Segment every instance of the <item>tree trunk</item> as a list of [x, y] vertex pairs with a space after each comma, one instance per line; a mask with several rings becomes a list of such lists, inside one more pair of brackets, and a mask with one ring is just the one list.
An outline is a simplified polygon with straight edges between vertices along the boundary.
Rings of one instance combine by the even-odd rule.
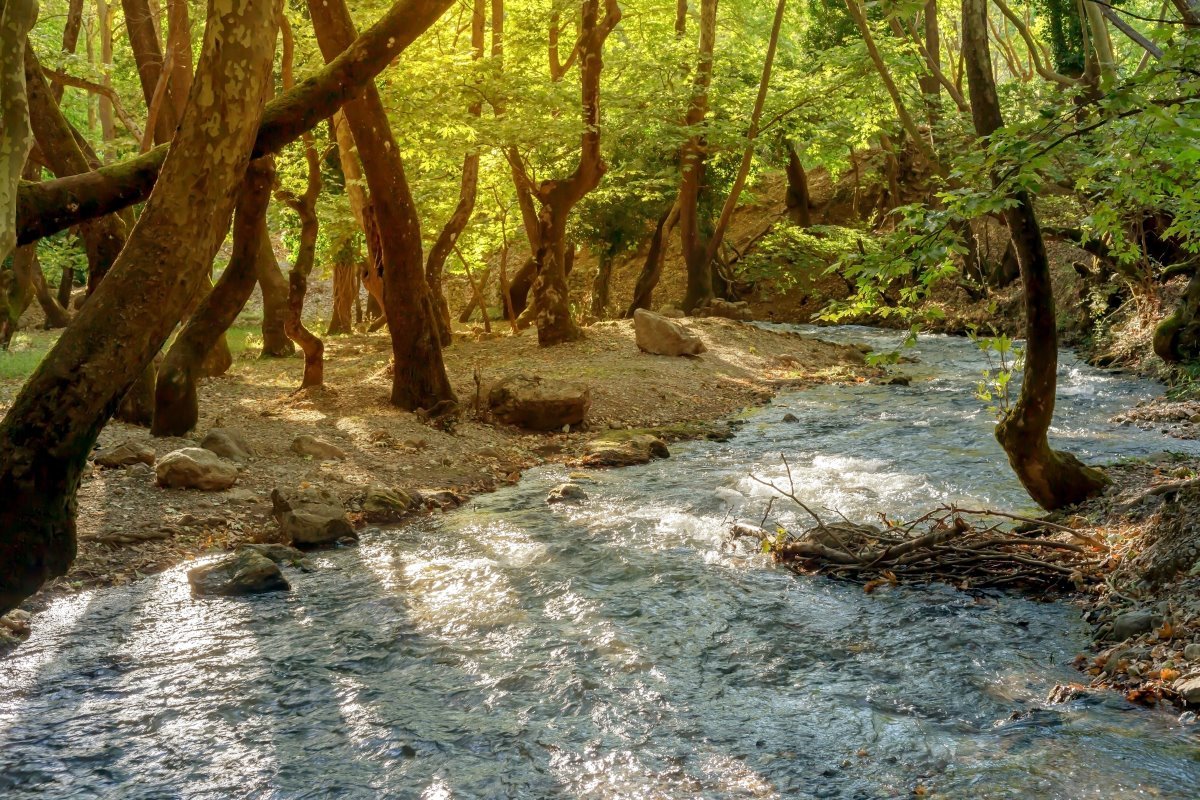
[[70, 321], [70, 315], [64, 307], [58, 303], [50, 291], [39, 263], [35, 261], [34, 284], [35, 297], [42, 309], [45, 319], [45, 329], [55, 329], [65, 327]]
[[1197, 269], [1193, 274], [1175, 312], [1160, 323], [1154, 332], [1153, 343], [1154, 352], [1165, 361], [1172, 363], [1180, 363], [1194, 361], [1200, 358], [1200, 269]]
[[153, 140], [157, 145], [171, 142], [178, 120], [176, 109], [181, 107], [182, 101], [176, 101], [169, 80], [164, 85], [164, 89], [159, 90], [160, 102], [155, 104], [155, 95], [162, 77], [164, 62], [164, 55], [151, 12], [148, 0], [120, 0], [124, 11], [129, 45], [132, 51], [147, 109], [158, 106], [152, 129]]
[[36, 247], [31, 244], [17, 248], [12, 255], [12, 269], [8, 272], [0, 273], [0, 294], [5, 300], [4, 316], [0, 320], [0, 350], [8, 350], [10, 342], [17, 329], [19, 320], [32, 301], [34, 294], [34, 276], [37, 257]]
[[[442, 280], [445, 262], [455, 244], [470, 220], [476, 200], [479, 173], [480, 155], [477, 150], [465, 155], [463, 163], [459, 201], [454, 211], [443, 227], [429, 254], [426, 265], [426, 276], [437, 312], [436, 316], [442, 345], [449, 346], [452, 342], [449, 310], [442, 286]], [[484, 49], [485, 15], [484, 0], [474, 0], [472, 16], [472, 58], [475, 62], [482, 58]], [[469, 104], [469, 114], [476, 118], [481, 116], [482, 104], [479, 100]]]
[[598, 255], [598, 265], [596, 274], [593, 280], [591, 310], [591, 314], [594, 319], [603, 319], [609, 302], [611, 277], [614, 258], [611, 246], [604, 246]]
[[358, 275], [378, 311], [373, 317], [382, 318], [383, 296], [383, 258], [380, 239], [375, 221], [375, 213], [370, 201], [359, 157], [349, 125], [341, 111], [333, 116], [333, 126], [337, 143], [339, 160], [345, 180], [346, 190], [352, 212], [363, 233], [368, 257], [366, 267]]
[[[108, 0], [97, 0], [97, 10], [100, 45], [100, 65], [103, 75], [103, 85], [111, 87], [111, 73], [113, 57], [113, 9]], [[98, 103], [102, 142], [109, 143], [115, 138], [114, 105], [109, 97], [101, 96]]]
[[353, 252], [348, 245], [339, 251], [334, 264], [333, 277], [333, 295], [331, 317], [325, 335], [337, 335], [348, 334], [353, 331], [353, 317], [355, 301], [359, 292], [359, 278]]
[[26, 87], [24, 62], [27, 34], [37, 19], [37, 3], [33, 0], [0, 0], [0, 262], [7, 258], [17, 244], [17, 231], [16, 227], [18, 188], [33, 141]]
[[[368, 81], [360, 94], [342, 107], [361, 160], [375, 211], [384, 264], [384, 308], [391, 338], [394, 363], [391, 403], [406, 410], [431, 409], [455, 399], [443, 362], [434, 305], [425, 279], [419, 219], [384, 108], [373, 81]], [[319, 46], [327, 62], [332, 61], [353, 44], [356, 34], [353, 21], [343, 0], [310, 0], [308, 4]]]
[[[1069, 453], [1053, 450], [1048, 443], [1048, 431], [1052, 421], [1056, 395], [1057, 337], [1054, 302], [1047, 254], [1031, 199], [1023, 189], [1009, 189], [1011, 204], [1005, 211], [1022, 278], [1026, 319], [1026, 345], [1024, 374], [1018, 399], [997, 425], [996, 435], [1019, 479], [1036, 502], [1048, 511], [1073, 504], [1099, 493], [1109, 482], [1102, 472], [1084, 465]], [[963, 52], [976, 134], [985, 142], [1003, 125], [990, 59], [987, 18], [987, 0], [962, 0]], [[992, 176], [998, 188], [1002, 187], [998, 176]]]
[[[83, 20], [83, 0], [69, 0], [66, 20], [65, 22], [61, 52], [68, 56], [76, 53], [79, 35]], [[61, 101], [65, 88], [64, 84], [55, 82], [53, 86], [53, 93], [56, 102]]]
[[209, 91], [195, 93], [187, 108], [158, 190], [153, 194], [117, 263], [17, 396], [0, 426], [0, 545], [0, 614], [14, 607], [49, 578], [64, 574], [75, 556], [75, 496], [89, 452], [122, 393], [149, 364], [175, 326], [209, 266], [229, 221], [237, 186], [245, 172], [265, 97], [275, 33], [275, 11], [267, 0], [245, 0], [235, 6], [216, 2], [210, 9], [198, 75]]
[[[451, 0], [399, 0], [337, 60], [266, 106], [251, 156], [257, 158], [274, 153], [328, 117], [390, 63], [451, 5]], [[91, 174], [21, 186], [18, 205], [18, 243], [25, 244], [90, 219], [142, 202], [149, 196], [169, 151], [168, 146], [160, 146], [143, 155], [96, 170]]]
[[[568, 215], [577, 203], [598, 185], [606, 169], [600, 150], [600, 82], [604, 42], [622, 17], [616, 0], [604, 0], [604, 17], [599, 16], [599, 0], [582, 0], [578, 59], [581, 73], [581, 102], [584, 131], [581, 137], [579, 162], [572, 174], [564, 180], [542, 180], [532, 191], [539, 203], [537, 245], [534, 251], [536, 274], [533, 284], [534, 301], [539, 345], [548, 346], [582, 338], [582, 333], [571, 313], [568, 290], [565, 235]], [[522, 176], [522, 184], [532, 186], [527, 176]]]
[[[36, 141], [49, 167], [57, 178], [90, 172], [92, 167], [84, 153], [79, 148], [72, 129], [55, 100], [51, 89], [31, 48], [25, 55], [25, 71], [32, 125]], [[89, 264], [88, 289], [92, 292], [115, 261], [125, 243], [126, 237], [125, 225], [115, 213], [80, 224], [80, 232], [85, 243]]]
[[786, 195], [786, 207], [790, 220], [797, 226], [806, 228], [811, 226], [811, 203], [807, 175], [794, 144], [787, 141], [788, 157], [786, 172], [788, 184]]
[[197, 387], [203, 359], [234, 321], [252, 294], [256, 279], [256, 265], [260, 257], [263, 243], [267, 239], [266, 215], [274, 174], [272, 159], [268, 157], [251, 162], [243, 180], [232, 228], [232, 252], [230, 261], [214, 287], [182, 328], [159, 368], [154, 389], [154, 409], [151, 433], [156, 436], [184, 436], [196, 426], [199, 414]]
[[261, 358], [283, 358], [295, 354], [295, 345], [288, 336], [285, 329], [288, 304], [289, 284], [279, 267], [269, 236], [264, 236], [260, 244], [258, 257], [255, 263], [256, 276], [263, 301], [263, 315], [261, 329], [263, 340]]
[[668, 211], [661, 216], [653, 234], [642, 270], [636, 283], [633, 299], [624, 316], [631, 319], [637, 309], [652, 309], [653, 293], [661, 276], [668, 239], [680, 216], [680, 204], [678, 199]]
[[687, 272], [687, 283], [682, 305], [684, 312], [690, 313], [714, 299], [712, 272], [707, 257], [707, 237], [701, 232], [700, 201], [705, 182], [707, 155], [707, 143], [704, 127], [708, 109], [708, 95], [712, 77], [718, 0], [702, 0], [701, 6], [697, 63], [693, 76], [692, 95], [684, 123], [692, 132], [682, 149], [680, 159], [682, 176], [679, 197], [679, 228], [682, 253]]

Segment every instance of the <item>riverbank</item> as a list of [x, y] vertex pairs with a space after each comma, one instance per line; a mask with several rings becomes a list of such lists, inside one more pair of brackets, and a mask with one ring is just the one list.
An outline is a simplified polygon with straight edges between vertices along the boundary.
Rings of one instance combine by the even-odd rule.
[[[79, 494], [79, 554], [69, 574], [50, 583], [25, 606], [35, 610], [56, 597], [95, 587], [132, 582], [203, 554], [228, 550], [242, 543], [280, 541], [278, 525], [271, 516], [271, 489], [316, 486], [331, 491], [352, 509], [369, 485], [416, 492], [444, 503], [518, 481], [522, 471], [539, 463], [575, 461], [587, 443], [606, 431], [655, 428], [667, 439], [702, 436], [712, 428], [706, 425], [767, 401], [782, 387], [860, 380], [872, 374], [860, 349], [722, 319], [693, 319], [684, 323], [703, 338], [708, 350], [697, 358], [652, 356], [637, 350], [631, 321], [602, 322], [588, 328], [584, 341], [539, 349], [533, 330], [521, 334], [459, 335], [445, 354], [447, 368], [463, 411], [453, 425], [438, 425], [388, 405], [390, 344], [386, 333], [351, 335], [326, 339], [326, 387], [298, 392], [300, 359], [259, 360], [247, 349], [225, 376], [204, 382], [200, 391], [200, 420], [191, 438], [152, 438], [146, 430], [113, 421], [102, 432], [97, 447], [106, 449], [127, 441], [148, 445], [158, 457], [184, 447], [195, 447], [212, 428], [238, 432], [254, 450], [232, 490], [212, 492], [159, 488], [150, 465], [87, 470]], [[590, 390], [592, 404], [585, 424], [565, 433], [537, 433], [492, 423], [485, 412], [487, 385], [516, 372], [582, 384]], [[344, 456], [323, 461], [291, 450], [296, 437], [308, 434], [334, 445]], [[0, 379], [0, 413], [19, 389], [20, 378]]]

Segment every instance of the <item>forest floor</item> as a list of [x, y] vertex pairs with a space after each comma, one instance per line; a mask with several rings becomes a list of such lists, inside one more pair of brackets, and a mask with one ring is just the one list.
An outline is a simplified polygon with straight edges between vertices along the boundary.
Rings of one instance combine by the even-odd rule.
[[[646, 355], [637, 349], [630, 321], [604, 322], [589, 327], [584, 341], [539, 349], [535, 332], [481, 336], [459, 334], [445, 353], [447, 369], [462, 407], [462, 415], [448, 431], [388, 405], [390, 342], [386, 332], [326, 338], [326, 387], [296, 392], [301, 370], [300, 358], [259, 360], [254, 347], [237, 352], [233, 368], [222, 377], [204, 381], [200, 391], [200, 421], [190, 438], [152, 438], [146, 430], [113, 421], [102, 432], [97, 446], [106, 448], [128, 440], [146, 442], [160, 455], [197, 444], [212, 427], [239, 432], [256, 451], [232, 490], [207, 492], [159, 488], [149, 465], [112, 469], [88, 468], [79, 493], [79, 554], [69, 574], [48, 584], [27, 606], [36, 609], [54, 597], [92, 587], [127, 583], [202, 554], [229, 549], [242, 542], [279, 540], [278, 525], [271, 516], [270, 492], [277, 487], [318, 486], [350, 502], [371, 484], [431, 496], [441, 489], [468, 496], [517, 481], [523, 469], [546, 462], [572, 462], [587, 442], [612, 429], [654, 429], [666, 439], [702, 436], [711, 428], [704, 425], [768, 401], [779, 388], [835, 381], [860, 381], [878, 372], [864, 365], [862, 350], [722, 319], [694, 319], [684, 323], [703, 338], [709, 350], [697, 358]], [[478, 400], [491, 382], [514, 372], [582, 383], [590, 388], [592, 405], [585, 424], [569, 433], [534, 433], [490, 423]], [[22, 333], [13, 354], [0, 359], [0, 414], [10, 405], [25, 376], [52, 341], [53, 333]], [[319, 461], [293, 452], [290, 445], [301, 433], [319, 437], [346, 452], [343, 460]], [[244, 335], [233, 336], [234, 350], [244, 345]]]

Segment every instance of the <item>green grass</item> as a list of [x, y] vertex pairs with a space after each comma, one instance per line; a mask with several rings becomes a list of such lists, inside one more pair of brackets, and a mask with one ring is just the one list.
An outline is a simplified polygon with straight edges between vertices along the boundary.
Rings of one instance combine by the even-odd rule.
[[0, 380], [24, 380], [34, 371], [56, 340], [58, 332], [40, 332], [31, 333], [22, 331], [17, 333], [12, 340], [8, 351], [0, 351]]

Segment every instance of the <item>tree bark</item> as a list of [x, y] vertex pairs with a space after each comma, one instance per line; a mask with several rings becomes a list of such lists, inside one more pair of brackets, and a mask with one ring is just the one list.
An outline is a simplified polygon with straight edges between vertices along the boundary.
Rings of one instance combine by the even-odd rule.
[[364, 236], [367, 254], [367, 263], [358, 276], [369, 295], [380, 310], [383, 306], [383, 256], [373, 209], [365, 182], [359, 157], [349, 125], [341, 111], [332, 116], [339, 157], [351, 210]]
[[258, 258], [255, 263], [255, 271], [263, 302], [263, 315], [261, 327], [263, 345], [260, 357], [265, 358], [284, 358], [295, 354], [295, 346], [285, 331], [289, 292], [289, 285], [278, 264], [269, 236], [264, 236], [260, 242]]
[[17, 248], [12, 255], [12, 270], [0, 274], [0, 295], [5, 301], [4, 314], [0, 321], [0, 350], [8, 350], [12, 337], [17, 331], [19, 320], [34, 298], [34, 277], [37, 259], [36, 247], [31, 244]]
[[33, 146], [33, 136], [30, 124], [30, 111], [26, 89], [24, 61], [27, 35], [37, 19], [37, 0], [0, 0], [0, 262], [7, 258], [17, 244], [18, 188], [28, 155]]
[[1200, 268], [1193, 273], [1177, 310], [1157, 326], [1153, 338], [1153, 349], [1158, 356], [1169, 363], [1181, 363], [1200, 359]]
[[169, 80], [164, 85], [164, 89], [159, 91], [163, 96], [159, 103], [155, 103], [155, 95], [163, 73], [164, 56], [148, 0], [121, 0], [129, 39], [147, 109], [159, 106], [153, 126], [153, 139], [156, 144], [171, 142], [178, 120], [176, 109], [181, 108], [182, 100], [176, 102]]
[[[391, 403], [406, 410], [431, 409], [456, 400], [443, 364], [435, 310], [425, 278], [419, 217], [405, 175], [403, 165], [380, 98], [373, 81], [366, 82], [360, 94], [342, 107], [361, 160], [375, 212], [384, 265], [384, 308], [391, 338], [394, 363]], [[343, 0], [309, 0], [308, 4], [319, 46], [327, 62], [332, 62], [356, 40], [355, 26]]]
[[337, 253], [333, 271], [333, 297], [330, 321], [327, 327], [326, 335], [337, 335], [348, 334], [353, 331], [353, 318], [355, 301], [359, 292], [358, 266], [355, 262], [354, 254], [348, 244]]
[[232, 254], [228, 265], [211, 291], [181, 330], [159, 368], [154, 390], [155, 403], [151, 433], [156, 436], [184, 436], [196, 426], [199, 412], [197, 386], [203, 359], [234, 321], [251, 295], [256, 281], [256, 265], [260, 257], [262, 243], [267, 238], [266, 215], [274, 173], [273, 161], [268, 157], [251, 163], [242, 182], [232, 229]]
[[600, 149], [600, 83], [604, 42], [622, 17], [616, 0], [604, 0], [604, 17], [599, 16], [599, 0], [582, 0], [579, 51], [582, 114], [584, 129], [581, 139], [579, 162], [571, 175], [563, 180], [543, 180], [534, 187], [526, 175], [520, 181], [530, 188], [539, 203], [537, 245], [534, 251], [536, 273], [533, 284], [534, 301], [539, 345], [548, 346], [582, 338], [582, 332], [571, 314], [568, 291], [565, 235], [568, 215], [577, 203], [597, 186], [606, 170]]
[[[997, 425], [996, 436], [1019, 479], [1038, 505], [1051, 510], [1074, 504], [1100, 492], [1109, 482], [1102, 472], [1082, 464], [1074, 455], [1052, 449], [1047, 441], [1055, 404], [1057, 359], [1057, 332], [1049, 262], [1031, 198], [1023, 189], [1006, 188], [1012, 204], [1004, 211], [1020, 267], [1026, 316], [1026, 345], [1024, 374], [1018, 399]], [[987, 0], [962, 0], [963, 52], [976, 134], [985, 142], [1004, 125], [993, 77], [988, 38]], [[992, 176], [997, 189], [1005, 189], [997, 175]]]
[[624, 316], [631, 319], [637, 309], [652, 309], [653, 293], [660, 279], [665, 259], [666, 244], [680, 216], [680, 205], [678, 198], [670, 209], [660, 217], [650, 242], [643, 268], [636, 283], [633, 299]]
[[[309, 276], [314, 266], [319, 229], [316, 207], [322, 189], [321, 160], [310, 132], [302, 135], [307, 171], [305, 192], [299, 196], [281, 189], [277, 191], [277, 197], [298, 215], [301, 226], [300, 239], [297, 254], [288, 276], [289, 288], [285, 326], [286, 333], [301, 349], [304, 355], [304, 368], [300, 389], [323, 385], [323, 342], [303, 324], [303, 311]], [[283, 40], [282, 79], [285, 90], [292, 88], [292, 33], [286, 17], [281, 14], [280, 19]]]
[[[91, 164], [78, 145], [72, 129], [55, 100], [51, 89], [31, 48], [27, 48], [25, 56], [25, 72], [32, 125], [36, 141], [51, 171], [58, 177], [89, 173], [92, 169]], [[88, 280], [89, 292], [93, 291], [115, 261], [126, 241], [126, 230], [123, 221], [115, 214], [110, 214], [80, 225], [80, 234], [84, 240], [89, 263]]]
[[[356, 95], [364, 84], [385, 68], [451, 5], [451, 0], [398, 0], [387, 13], [336, 60], [266, 106], [251, 156], [257, 158], [275, 153], [339, 109], [347, 99]], [[89, 219], [145, 201], [155, 184], [169, 149], [165, 144], [140, 156], [97, 170], [91, 174], [20, 186], [18, 201], [18, 243], [26, 244]]]
[[792, 142], [788, 140], [787, 144], [788, 154], [788, 162], [786, 166], [786, 174], [788, 185], [786, 196], [786, 207], [790, 219], [795, 225], [806, 228], [811, 226], [811, 200], [807, 175], [795, 146]]
[[21, 390], [0, 426], [0, 529], [0, 614], [14, 607], [49, 578], [64, 574], [76, 554], [75, 497], [90, 449], [124, 391], [149, 364], [175, 326], [209, 266], [229, 221], [237, 185], [245, 172], [265, 97], [275, 33], [275, 10], [267, 0], [246, 0], [211, 4], [198, 77], [208, 91], [193, 93], [164, 169], [162, 185], [154, 193], [113, 269]]
[[689, 314], [714, 298], [711, 266], [707, 258], [707, 241], [701, 230], [700, 201], [705, 182], [707, 155], [707, 143], [704, 127], [709, 105], [708, 96], [712, 77], [718, 0], [702, 0], [701, 5], [697, 64], [693, 74], [692, 93], [684, 123], [692, 132], [681, 151], [680, 162], [682, 175], [679, 197], [679, 225], [681, 248], [687, 272], [687, 283], [682, 305], [684, 311]]

